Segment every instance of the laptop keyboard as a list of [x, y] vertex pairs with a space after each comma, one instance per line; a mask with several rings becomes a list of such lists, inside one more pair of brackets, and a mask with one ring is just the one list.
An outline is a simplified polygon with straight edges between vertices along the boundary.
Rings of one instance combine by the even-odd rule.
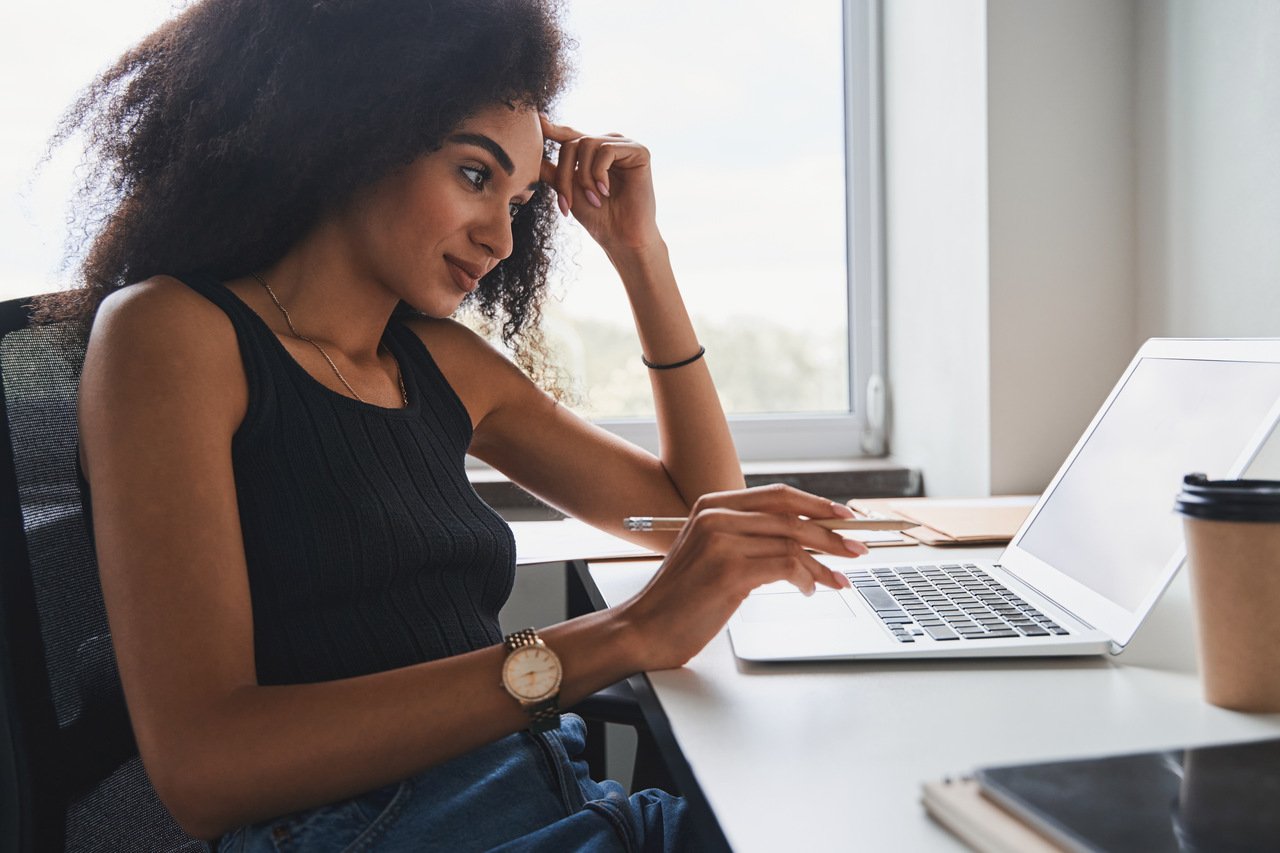
[[1067, 635], [1069, 631], [1053, 621], [974, 564], [885, 567], [851, 571], [846, 573], [855, 588], [900, 643], [914, 643], [918, 637], [928, 636], [937, 641], [974, 640], [1028, 636]]

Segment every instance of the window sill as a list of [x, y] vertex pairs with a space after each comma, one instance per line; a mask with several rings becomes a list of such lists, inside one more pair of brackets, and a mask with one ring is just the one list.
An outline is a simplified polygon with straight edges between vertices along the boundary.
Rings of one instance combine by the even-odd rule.
[[[892, 459], [875, 459], [758, 461], [743, 463], [743, 470], [749, 487], [779, 482], [838, 501], [854, 498], [919, 496], [922, 492], [920, 472]], [[478, 494], [509, 521], [520, 520], [559, 519], [564, 515], [540, 501], [492, 468], [468, 469], [469, 477]]]

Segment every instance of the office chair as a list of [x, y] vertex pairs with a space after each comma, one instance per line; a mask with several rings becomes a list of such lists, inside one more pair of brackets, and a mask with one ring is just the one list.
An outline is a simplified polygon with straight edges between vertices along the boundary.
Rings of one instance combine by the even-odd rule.
[[93, 551], [83, 515], [76, 472], [76, 391], [82, 352], [67, 326], [30, 326], [27, 299], [0, 303], [0, 426], [7, 452], [0, 452], [0, 674], [12, 759], [11, 794], [2, 798], [15, 811], [14, 848], [19, 851], [208, 851], [208, 844], [186, 837], [157, 798], [138, 756], [115, 663]]
[[[0, 737], [7, 731], [7, 743], [0, 742], [0, 834], [6, 821], [17, 821], [8, 838], [0, 835], [0, 848], [30, 853], [49, 851], [210, 851], [210, 845], [185, 835], [158, 799], [138, 755], [117, 671], [94, 555], [86, 526], [76, 472], [77, 435], [76, 391], [84, 350], [66, 325], [31, 325], [27, 298], [0, 303], [0, 569]], [[634, 699], [621, 685], [590, 698], [575, 709], [594, 721], [644, 726]], [[637, 784], [653, 785], [652, 760], [637, 761]], [[5, 764], [5, 749], [11, 750], [11, 767]]]

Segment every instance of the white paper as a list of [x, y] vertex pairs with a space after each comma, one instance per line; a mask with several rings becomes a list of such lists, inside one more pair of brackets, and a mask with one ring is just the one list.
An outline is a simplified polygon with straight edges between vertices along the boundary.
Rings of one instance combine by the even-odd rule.
[[552, 521], [520, 521], [510, 523], [516, 539], [517, 565], [525, 565], [581, 559], [612, 559], [657, 556], [655, 552], [609, 534], [576, 519], [565, 519]]

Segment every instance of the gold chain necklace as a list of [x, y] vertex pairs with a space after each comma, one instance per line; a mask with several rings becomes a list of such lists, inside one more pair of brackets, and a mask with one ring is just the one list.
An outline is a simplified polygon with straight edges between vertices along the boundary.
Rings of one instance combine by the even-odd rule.
[[[251, 272], [250, 275], [264, 287], [275, 305], [281, 312], [293, 336], [310, 344], [321, 354], [345, 388], [357, 401], [366, 402], [353, 388], [340, 371], [336, 364], [320, 344], [311, 338], [300, 333], [295, 327], [289, 314], [267, 282], [259, 274]], [[401, 370], [397, 361], [397, 378], [404, 407], [408, 406], [407, 393]]]

